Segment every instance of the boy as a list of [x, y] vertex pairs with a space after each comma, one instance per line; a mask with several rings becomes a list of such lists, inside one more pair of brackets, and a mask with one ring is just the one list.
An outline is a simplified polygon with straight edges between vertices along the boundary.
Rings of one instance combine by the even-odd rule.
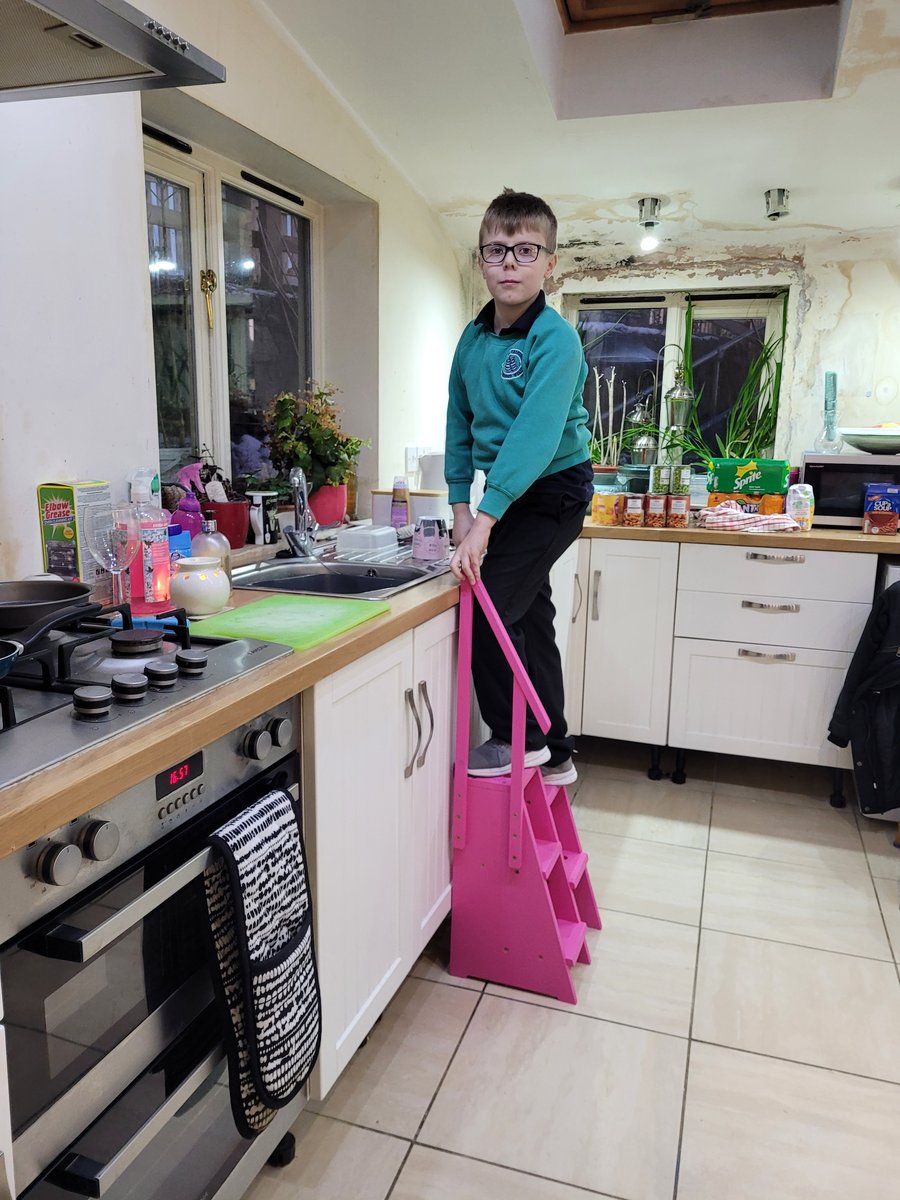
[[[480, 268], [492, 299], [462, 333], [450, 373], [444, 469], [454, 521], [451, 569], [458, 579], [482, 580], [551, 719], [546, 739], [528, 712], [525, 766], [540, 766], [547, 782], [567, 785], [577, 778], [565, 722], [562, 666], [555, 640], [549, 574], [551, 567], [580, 533], [593, 488], [586, 412], [581, 399], [587, 368], [578, 333], [546, 303], [542, 285], [556, 265], [556, 218], [543, 199], [507, 189], [488, 206], [479, 233]], [[476, 603], [473, 634], [473, 677], [481, 712], [493, 736], [470, 753], [469, 774], [489, 777], [509, 773], [511, 762], [512, 678], [501, 650]], [[468, 504], [475, 468], [486, 472], [486, 490], [474, 517]]]

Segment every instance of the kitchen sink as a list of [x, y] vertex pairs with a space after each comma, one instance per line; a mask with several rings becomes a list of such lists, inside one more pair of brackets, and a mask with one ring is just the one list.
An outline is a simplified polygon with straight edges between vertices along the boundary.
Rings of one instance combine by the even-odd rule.
[[297, 594], [381, 600], [446, 572], [449, 568], [448, 561], [413, 563], [408, 553], [394, 549], [390, 554], [366, 558], [353, 556], [337, 558], [332, 550], [315, 559], [285, 559], [236, 568], [233, 573], [234, 588], [284, 592]]

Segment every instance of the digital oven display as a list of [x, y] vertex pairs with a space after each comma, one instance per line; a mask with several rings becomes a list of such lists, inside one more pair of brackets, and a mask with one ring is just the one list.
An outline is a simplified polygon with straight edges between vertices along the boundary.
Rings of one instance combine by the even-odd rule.
[[204, 767], [203, 760], [203, 751], [198, 751], [187, 759], [176, 764], [156, 775], [156, 799], [160, 800], [171, 792], [188, 785], [192, 783], [202, 775]]

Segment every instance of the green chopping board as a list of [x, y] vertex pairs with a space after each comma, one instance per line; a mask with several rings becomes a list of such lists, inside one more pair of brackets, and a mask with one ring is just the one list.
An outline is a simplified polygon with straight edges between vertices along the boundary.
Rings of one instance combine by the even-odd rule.
[[306, 650], [339, 635], [360, 624], [390, 610], [389, 603], [350, 599], [279, 595], [266, 598], [205, 619], [198, 623], [198, 631], [204, 635], [228, 637], [247, 637], [286, 644], [297, 650]]

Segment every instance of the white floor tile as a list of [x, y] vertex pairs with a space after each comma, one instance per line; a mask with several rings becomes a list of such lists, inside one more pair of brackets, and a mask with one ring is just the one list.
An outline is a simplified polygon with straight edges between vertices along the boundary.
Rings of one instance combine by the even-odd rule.
[[896, 1132], [900, 1125], [900, 1086], [696, 1043], [691, 1050], [677, 1200], [849, 1200], [884, 1200], [898, 1193]]
[[310, 1113], [305, 1111], [293, 1128], [297, 1143], [296, 1158], [285, 1168], [266, 1167], [245, 1196], [245, 1200], [350, 1200], [384, 1200], [408, 1149], [407, 1142]]
[[818, 809], [757, 799], [722, 795], [714, 798], [709, 846], [711, 850], [794, 863], [865, 867], [865, 856], [854, 816], [850, 809], [836, 810], [826, 805]]
[[727, 795], [818, 807], [827, 802], [832, 790], [830, 771], [823, 767], [777, 762], [740, 756], [719, 755], [713, 792], [716, 796]]
[[708, 858], [702, 922], [703, 927], [877, 959], [890, 959], [891, 955], [871, 878], [866, 870], [794, 864], [710, 852]]
[[440, 1089], [419, 1139], [422, 1143], [630, 1200], [657, 1200], [672, 1195], [687, 1045], [683, 1040], [492, 996], [484, 996]]
[[505, 1168], [422, 1147], [415, 1146], [405, 1164], [390, 1200], [502, 1200], [589, 1200], [583, 1190]]
[[644, 778], [622, 779], [599, 776], [596, 768], [588, 767], [584, 771], [574, 807], [575, 818], [579, 829], [703, 849], [707, 844], [711, 798], [711, 784], [704, 791], [697, 787], [675, 787], [667, 781], [652, 782]]
[[900, 881], [900, 849], [893, 844], [897, 834], [897, 824], [859, 816], [859, 825], [865, 849], [873, 876]]
[[450, 927], [448, 922], [443, 924], [417, 961], [411, 972], [412, 977], [420, 978], [479, 991], [484, 990], [484, 981], [454, 976], [449, 973], [450, 943]]
[[692, 1037], [704, 1041], [804, 1063], [900, 1082], [900, 987], [895, 964], [705, 930], [701, 936]]
[[879, 878], [875, 878], [874, 882], [884, 920], [895, 960], [900, 960], [900, 881]]
[[[685, 1037], [689, 1030], [698, 934], [697, 928], [615, 911], [602, 913], [603, 930], [588, 932], [588, 943], [592, 959], [589, 965], [575, 964], [572, 977], [579, 1000], [574, 1012]], [[488, 984], [487, 994], [504, 995], [570, 1012], [573, 1007], [554, 999]]]
[[329, 1116], [409, 1138], [414, 1135], [480, 996], [469, 990], [410, 978], [406, 980], [371, 1033], [368, 1042], [360, 1048], [325, 1100], [311, 1107]]
[[581, 830], [582, 846], [589, 856], [589, 868], [600, 911], [611, 909], [667, 920], [695, 924], [699, 922], [706, 851], [631, 838], [623, 838]]

